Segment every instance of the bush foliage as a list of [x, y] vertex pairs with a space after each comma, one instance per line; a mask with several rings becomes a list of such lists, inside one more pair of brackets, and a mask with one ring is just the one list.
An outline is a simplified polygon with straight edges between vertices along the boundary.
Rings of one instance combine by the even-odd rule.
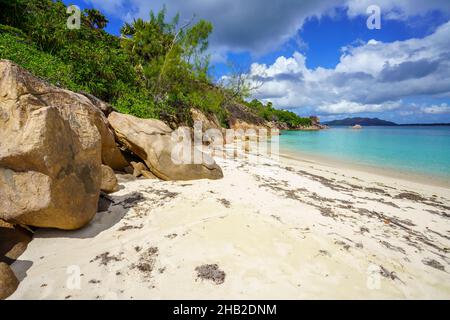
[[285, 123], [291, 128], [304, 127], [311, 126], [312, 122], [311, 118], [306, 118], [300, 117], [294, 113], [286, 110], [275, 109], [270, 102], [265, 105], [261, 102], [255, 99], [245, 104], [257, 114], [261, 117], [268, 121], [276, 121], [280, 122]]

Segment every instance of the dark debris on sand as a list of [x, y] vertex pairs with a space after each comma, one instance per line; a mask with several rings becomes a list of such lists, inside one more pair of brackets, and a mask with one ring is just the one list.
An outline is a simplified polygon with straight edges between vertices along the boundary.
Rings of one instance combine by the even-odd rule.
[[151, 187], [147, 187], [144, 191], [152, 195], [156, 195], [157, 197], [157, 199], [153, 199], [156, 201], [154, 202], [164, 203], [165, 200], [169, 199], [173, 199], [177, 197], [180, 193], [178, 192], [172, 192], [168, 190], [164, 189], [158, 189]]
[[384, 277], [393, 280], [398, 280], [402, 283], [404, 284], [404, 282], [398, 277], [394, 271], [390, 271], [384, 267], [380, 265], [380, 274]]
[[365, 191], [372, 193], [378, 194], [382, 194], [382, 195], [386, 194], [386, 190], [385, 192], [383, 189], [371, 187], [367, 187], [366, 186]]
[[[146, 276], [144, 277], [150, 277], [155, 265], [156, 261], [156, 257], [158, 256], [159, 250], [157, 247], [150, 247], [150, 248], [144, 251], [140, 256], [138, 262], [131, 265], [132, 270], [133, 269], [137, 269], [138, 270]], [[141, 251], [142, 249], [138, 250]]]
[[125, 199], [119, 202], [113, 204], [113, 206], [122, 205], [125, 209], [129, 209], [136, 206], [136, 204], [145, 200], [144, 196], [140, 193], [138, 192], [134, 192]]
[[142, 224], [138, 225], [140, 226], [125, 225], [119, 228], [118, 231], [126, 231], [134, 229], [142, 229], [144, 225]]
[[405, 192], [399, 194], [394, 197], [396, 199], [405, 199], [418, 202], [422, 202], [427, 200], [418, 194], [413, 193], [409, 192]]
[[217, 199], [217, 201], [218, 201], [227, 208], [230, 208], [231, 206], [231, 204], [229, 200], [223, 198], [221, 199]]
[[90, 262], [98, 261], [99, 259], [100, 263], [98, 264], [106, 266], [112, 261], [117, 262], [122, 260], [121, 258], [117, 256], [111, 256], [109, 252], [105, 252], [99, 255], [98, 255], [92, 260]]
[[432, 259], [425, 259], [421, 261], [423, 262], [422, 263], [426, 265], [434, 268], [438, 270], [446, 272], [445, 271], [445, 266], [441, 264], [441, 263], [436, 260]]
[[203, 280], [210, 280], [214, 282], [217, 285], [223, 284], [226, 276], [226, 275], [224, 271], [220, 270], [218, 265], [216, 264], [207, 264], [209, 265], [204, 265], [196, 267], [194, 271], [197, 271], [197, 277]]

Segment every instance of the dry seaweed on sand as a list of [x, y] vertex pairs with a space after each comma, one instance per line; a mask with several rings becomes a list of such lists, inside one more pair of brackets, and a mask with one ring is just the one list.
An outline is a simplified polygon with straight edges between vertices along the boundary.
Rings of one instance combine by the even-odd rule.
[[197, 271], [197, 277], [203, 280], [210, 280], [214, 282], [215, 284], [219, 285], [223, 283], [225, 279], [226, 275], [224, 271], [220, 270], [217, 264], [207, 264], [209, 265], [204, 265], [196, 267], [194, 271]]
[[218, 201], [227, 208], [230, 208], [231, 206], [231, 202], [228, 200], [223, 198], [221, 199], [217, 199], [217, 201]]
[[146, 250], [141, 254], [137, 263], [132, 264], [131, 267], [133, 269], [137, 269], [147, 277], [151, 277], [150, 276], [154, 268], [156, 261], [156, 257], [158, 256], [159, 250], [157, 247], [150, 247], [150, 248]]
[[445, 266], [441, 264], [441, 263], [436, 260], [432, 259], [425, 259], [421, 261], [423, 262], [422, 263], [426, 265], [441, 271], [444, 271], [445, 273]]
[[398, 277], [394, 271], [390, 271], [388, 270], [384, 267], [380, 265], [380, 274], [384, 277], [393, 280], [398, 280], [402, 283], [404, 284], [404, 282]]
[[133, 208], [136, 204], [145, 200], [144, 196], [140, 193], [139, 192], [135, 192], [133, 193], [123, 200], [119, 202], [115, 202], [111, 205], [115, 206], [120, 205], [127, 209]]
[[405, 192], [399, 194], [394, 197], [396, 199], [405, 199], [413, 201], [421, 202], [427, 200], [418, 194], [409, 192]]
[[120, 257], [111, 255], [110, 254], [109, 252], [105, 252], [99, 255], [97, 255], [93, 260], [89, 261], [92, 262], [100, 260], [100, 263], [98, 264], [106, 266], [112, 261], [117, 262], [122, 260]]
[[138, 225], [140, 226], [125, 225], [119, 228], [118, 231], [127, 231], [133, 229], [142, 229], [144, 225], [142, 224]]

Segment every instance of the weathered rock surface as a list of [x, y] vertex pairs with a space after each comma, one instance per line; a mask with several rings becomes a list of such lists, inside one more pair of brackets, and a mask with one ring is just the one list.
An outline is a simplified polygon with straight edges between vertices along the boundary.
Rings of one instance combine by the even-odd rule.
[[89, 100], [96, 108], [103, 113], [94, 118], [95, 124], [101, 136], [102, 144], [102, 163], [110, 167], [115, 170], [121, 170], [125, 167], [129, 165], [119, 149], [118, 149], [116, 145], [114, 133], [108, 122], [106, 117], [110, 114], [113, 110], [112, 106], [100, 100], [94, 96], [90, 94], [82, 92], [82, 95], [89, 99]]
[[125, 159], [121, 152], [116, 145], [115, 139], [113, 131], [109, 126], [107, 119], [103, 115], [99, 115], [99, 117], [94, 117], [95, 124], [101, 136], [101, 147], [102, 163], [110, 167], [115, 170], [120, 170], [129, 165]]
[[94, 106], [89, 99], [82, 95], [58, 88], [32, 76], [30, 73], [9, 61], [0, 60], [0, 138], [0, 213], [0, 218], [10, 222], [40, 227], [50, 227], [64, 229], [77, 229], [88, 223], [96, 213], [101, 181], [101, 162], [114, 166], [124, 160], [114, 141], [114, 136], [107, 125], [107, 121], [101, 110]]
[[143, 170], [142, 172], [141, 170], [142, 177], [144, 177], [146, 179], [157, 179], [159, 178], [155, 176], [151, 171], [147, 170]]
[[140, 162], [131, 161], [130, 164], [132, 166], [133, 170], [133, 176], [138, 177], [139, 177], [142, 175], [142, 171], [148, 171], [148, 169], [146, 165], [144, 163]]
[[200, 122], [202, 123], [202, 127], [204, 131], [211, 129], [217, 129], [221, 130], [222, 128], [218, 119], [216, 115], [207, 115], [198, 109], [194, 108], [191, 108], [191, 116], [193, 121], [196, 122]]
[[132, 173], [134, 177], [142, 177], [148, 179], [157, 179], [159, 178], [155, 176], [144, 163], [140, 162], [131, 161], [130, 164], [133, 169], [133, 173]]
[[222, 171], [212, 158], [193, 147], [190, 151], [193, 158], [201, 159], [198, 164], [191, 161], [185, 161], [184, 163], [173, 161], [172, 154], [179, 154], [176, 148], [180, 147], [177, 139], [172, 136], [172, 130], [165, 124], [161, 121], [152, 119], [140, 119], [130, 115], [120, 114], [116, 112], [112, 112], [108, 117], [110, 124], [114, 130], [116, 137], [122, 145], [143, 160], [153, 174], [159, 178], [166, 180], [189, 180], [206, 178], [211, 179], [218, 179], [223, 177]]
[[113, 170], [109, 166], [103, 165], [101, 167], [101, 185], [100, 189], [105, 192], [108, 193], [112, 193], [118, 190], [119, 188], [117, 179]]
[[19, 282], [15, 275], [11, 269], [6, 263], [2, 262], [0, 262], [0, 300], [3, 300], [7, 298], [13, 293], [14, 293], [17, 288], [19, 284]]
[[229, 128], [236, 130], [244, 130], [252, 129], [256, 130], [261, 129], [269, 129], [270, 127], [269, 123], [254, 113], [247, 107], [244, 105], [236, 103], [232, 103], [228, 105], [227, 104], [226, 108], [229, 113]]
[[101, 110], [106, 117], [113, 111], [113, 107], [109, 104], [99, 99], [93, 95], [90, 94], [83, 91], [80, 92], [80, 93], [89, 99], [97, 108]]

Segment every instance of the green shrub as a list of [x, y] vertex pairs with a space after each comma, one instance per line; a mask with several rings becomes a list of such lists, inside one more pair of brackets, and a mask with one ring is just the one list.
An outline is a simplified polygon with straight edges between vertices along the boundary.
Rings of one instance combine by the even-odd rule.
[[36, 76], [40, 77], [56, 85], [72, 90], [76, 91], [84, 89], [83, 86], [78, 85], [74, 80], [72, 66], [65, 63], [59, 59], [59, 58], [39, 50], [31, 43], [24, 38], [16, 36], [17, 32], [11, 29], [12, 33], [6, 33], [2, 25], [2, 31], [0, 34], [0, 58], [10, 60], [20, 65], [28, 70]]
[[186, 104], [192, 107], [194, 107], [200, 110], [206, 114], [215, 114], [222, 126], [226, 126], [227, 114], [225, 110], [222, 106], [224, 101], [224, 95], [220, 91], [210, 88], [194, 91], [188, 94]]
[[130, 114], [142, 118], [159, 118], [159, 110], [155, 106], [153, 100], [148, 93], [142, 92], [136, 90], [132, 90], [126, 91], [128, 89], [124, 89], [116, 100], [112, 102], [113, 106], [119, 111], [123, 113]]
[[301, 126], [310, 126], [312, 123], [311, 119], [298, 116], [298, 115], [292, 112], [285, 110], [274, 109], [270, 101], [266, 106], [260, 101], [255, 99], [245, 104], [258, 115], [268, 121], [277, 121], [285, 123], [290, 127], [293, 128]]

